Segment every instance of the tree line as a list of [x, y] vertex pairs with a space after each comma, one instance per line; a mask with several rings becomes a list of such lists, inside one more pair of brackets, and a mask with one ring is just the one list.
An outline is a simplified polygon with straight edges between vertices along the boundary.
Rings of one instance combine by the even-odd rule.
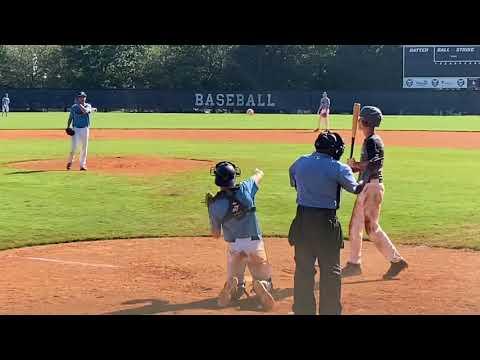
[[86, 89], [117, 88], [205, 90], [251, 90], [255, 91], [270, 90], [309, 90], [398, 89], [402, 83], [402, 49], [400, 45], [0, 45], [0, 88], [82, 88]]

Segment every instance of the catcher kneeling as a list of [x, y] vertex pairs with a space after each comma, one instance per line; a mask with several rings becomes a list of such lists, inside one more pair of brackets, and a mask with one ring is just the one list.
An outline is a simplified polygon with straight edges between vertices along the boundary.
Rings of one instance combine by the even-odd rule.
[[259, 183], [263, 176], [263, 171], [256, 169], [254, 175], [235, 186], [236, 177], [241, 174], [240, 168], [228, 161], [223, 161], [211, 168], [211, 175], [215, 176], [215, 184], [220, 187], [220, 191], [214, 196], [208, 193], [206, 197], [212, 234], [216, 238], [220, 237], [223, 229], [224, 240], [228, 243], [227, 254], [227, 280], [218, 298], [218, 305], [224, 307], [235, 301], [239, 300], [244, 294], [248, 296], [244, 278], [245, 269], [247, 265], [253, 278], [253, 290], [265, 310], [270, 310], [275, 306], [275, 301], [271, 293], [273, 289], [271, 277], [273, 269], [267, 260], [264, 244], [255, 210], [255, 196], [259, 188]]

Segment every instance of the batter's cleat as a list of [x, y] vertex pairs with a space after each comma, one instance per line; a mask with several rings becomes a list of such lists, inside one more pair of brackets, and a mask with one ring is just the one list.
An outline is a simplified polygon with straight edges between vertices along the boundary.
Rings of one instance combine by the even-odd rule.
[[86, 167], [82, 167], [81, 166], [80, 171], [87, 171], [87, 168]]
[[70, 161], [68, 164], [67, 162], [66, 169], [69, 170], [70, 170], [72, 165], [72, 164]]
[[268, 311], [272, 310], [275, 305], [275, 301], [272, 295], [268, 289], [267, 288], [267, 287], [271, 287], [270, 283], [268, 281], [260, 280], [255, 280], [253, 284], [253, 288], [255, 293], [259, 298], [260, 302], [265, 310]]
[[397, 276], [400, 272], [407, 268], [408, 268], [408, 263], [402, 259], [403, 260], [401, 260], [397, 262], [391, 262], [391, 265], [388, 271], [383, 275], [383, 279], [386, 280], [392, 279]]
[[225, 283], [224, 287], [221, 292], [217, 301], [219, 307], [225, 307], [227, 306], [231, 303], [233, 295], [234, 295], [238, 286], [238, 280], [235, 276], [234, 278], [230, 279]]
[[342, 278], [348, 277], [361, 275], [362, 273], [361, 266], [360, 264], [356, 264], [349, 262], [347, 262], [346, 266], [343, 267], [341, 273]]

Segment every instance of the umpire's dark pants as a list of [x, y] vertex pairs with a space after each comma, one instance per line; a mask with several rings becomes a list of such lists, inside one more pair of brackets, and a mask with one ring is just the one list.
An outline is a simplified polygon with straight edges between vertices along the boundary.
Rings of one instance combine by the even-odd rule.
[[293, 310], [296, 315], [316, 315], [316, 302], [314, 294], [315, 262], [317, 258], [320, 270], [320, 281], [319, 286], [320, 294], [319, 315], [340, 315], [342, 310], [341, 301], [341, 279], [340, 250], [343, 246], [343, 237], [341, 227], [336, 216], [335, 210], [310, 208], [300, 206], [297, 208], [296, 223], [297, 233], [295, 237], [295, 262], [296, 266], [294, 280], [294, 301]]

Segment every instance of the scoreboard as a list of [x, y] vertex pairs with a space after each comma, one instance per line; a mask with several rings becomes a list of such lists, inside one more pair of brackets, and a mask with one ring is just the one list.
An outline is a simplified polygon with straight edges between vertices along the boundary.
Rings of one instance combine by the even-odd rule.
[[407, 45], [403, 47], [403, 88], [455, 89], [480, 89], [480, 45]]

